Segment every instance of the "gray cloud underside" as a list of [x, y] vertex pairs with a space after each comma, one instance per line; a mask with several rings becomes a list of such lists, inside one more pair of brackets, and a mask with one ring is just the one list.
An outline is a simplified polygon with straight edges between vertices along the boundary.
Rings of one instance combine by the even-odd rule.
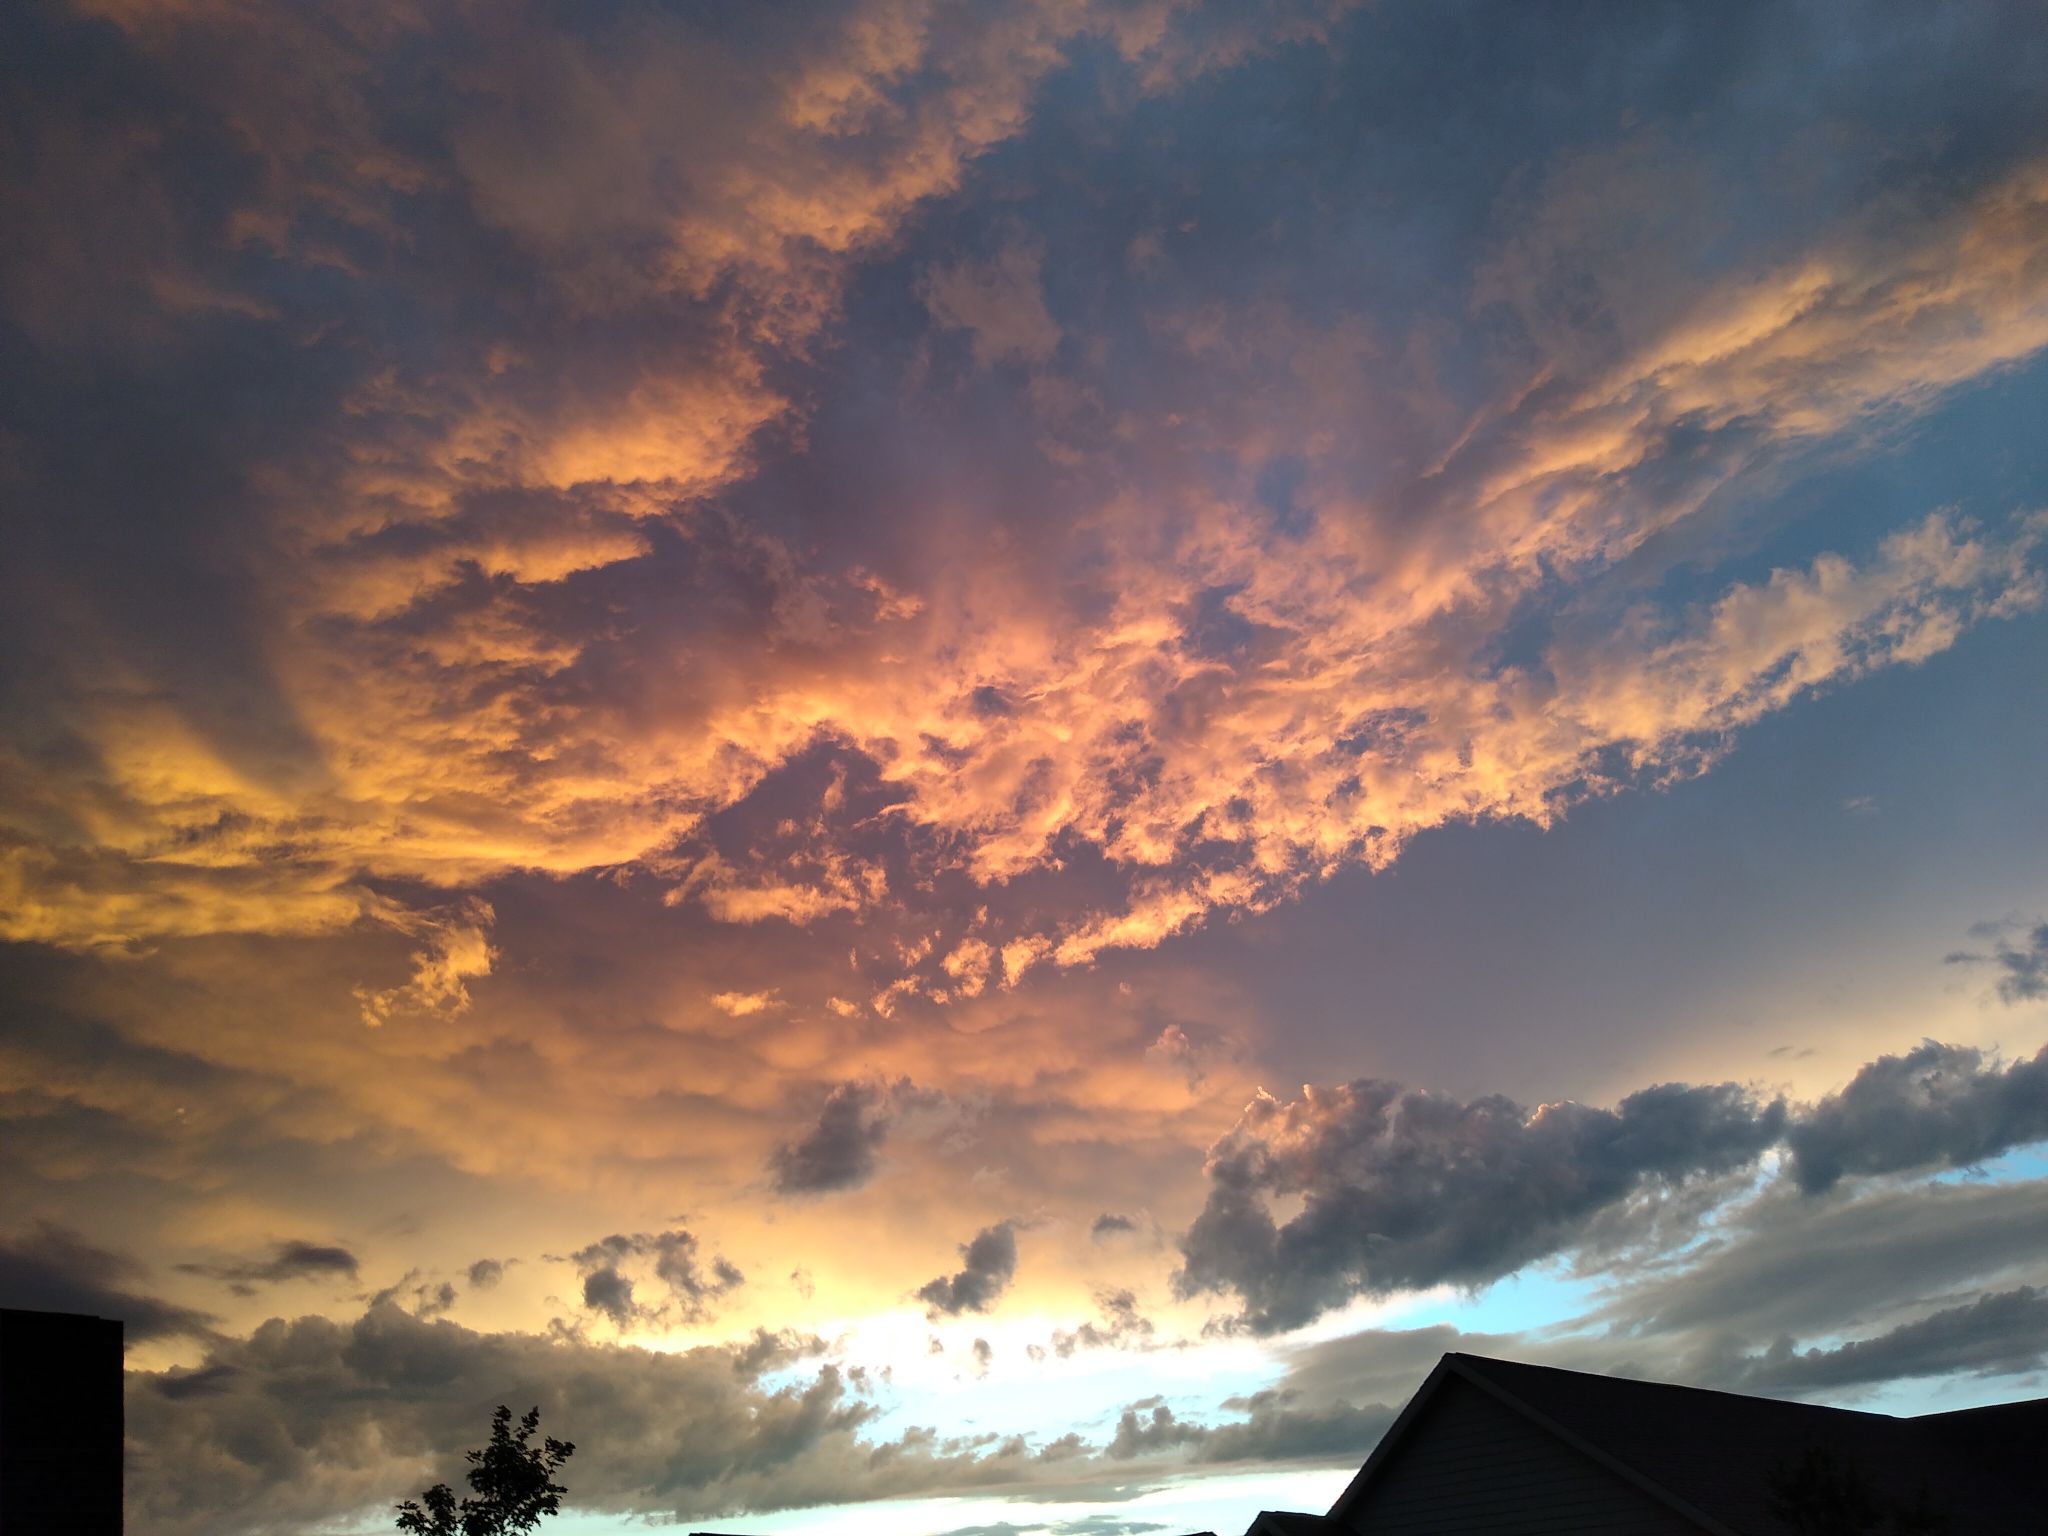
[[1753, 1361], [1740, 1377], [1747, 1390], [1782, 1395], [1962, 1373], [2003, 1374], [2039, 1369], [2048, 1350], [2048, 1293], [2032, 1285], [1986, 1294], [1969, 1303], [1947, 1308], [1877, 1336], [1829, 1348], [1796, 1349], [1787, 1339]]
[[1051, 1338], [1051, 1352], [1061, 1358], [1071, 1357], [1076, 1351], [1085, 1349], [1149, 1347], [1156, 1331], [1154, 1322], [1140, 1312], [1135, 1293], [1128, 1289], [1099, 1288], [1094, 1292], [1101, 1319], [1086, 1321], [1074, 1328], [1057, 1330]]
[[291, 1240], [277, 1243], [266, 1259], [247, 1259], [218, 1263], [187, 1263], [176, 1266], [182, 1272], [222, 1281], [243, 1291], [257, 1283], [276, 1283], [295, 1279], [336, 1278], [356, 1279], [359, 1264], [354, 1254], [342, 1246]]
[[[581, 1273], [583, 1305], [589, 1310], [602, 1313], [621, 1329], [640, 1324], [700, 1321], [708, 1314], [711, 1303], [744, 1283], [745, 1276], [722, 1255], [711, 1260], [708, 1273], [699, 1263], [697, 1237], [683, 1228], [659, 1233], [611, 1234], [568, 1256]], [[652, 1275], [667, 1288], [667, 1303], [651, 1306], [636, 1300], [634, 1279], [625, 1272], [629, 1263], [652, 1260]]]
[[1378, 1403], [1358, 1408], [1344, 1403], [1321, 1408], [1293, 1407], [1291, 1392], [1269, 1389], [1232, 1402], [1247, 1414], [1242, 1421], [1217, 1425], [1182, 1420], [1163, 1400], [1150, 1399], [1125, 1407], [1104, 1452], [1113, 1460], [1126, 1460], [1185, 1448], [1193, 1461], [1205, 1464], [1307, 1460], [1349, 1461], [1362, 1458], [1391, 1422], [1398, 1408]]
[[[1975, 1049], [1928, 1042], [1909, 1054], [1872, 1061], [1840, 1091], [1796, 1112], [1781, 1101], [1764, 1102], [1737, 1085], [1661, 1085], [1628, 1096], [1613, 1111], [1564, 1102], [1533, 1111], [1498, 1096], [1466, 1102], [1364, 1079], [1286, 1104], [1262, 1096], [1208, 1155], [1210, 1190], [1203, 1210], [1180, 1241], [1184, 1264], [1175, 1281], [1181, 1295], [1231, 1294], [1243, 1303], [1237, 1322], [1261, 1333], [1283, 1332], [1357, 1296], [1445, 1284], [1481, 1285], [1548, 1255], [1631, 1240], [1628, 1228], [1663, 1218], [1700, 1216], [1724, 1194], [1713, 1181], [1753, 1169], [1766, 1152], [1783, 1146], [1799, 1189], [1816, 1196], [1844, 1177], [1966, 1166], [2048, 1137], [2048, 1051], [2005, 1066]], [[1299, 1214], [1276, 1223], [1271, 1201], [1300, 1197]], [[1686, 1205], [1691, 1190], [1705, 1206]]]
[[926, 1303], [930, 1317], [987, 1312], [1015, 1276], [1017, 1265], [1017, 1249], [1014, 1224], [1008, 1221], [980, 1230], [970, 1242], [962, 1247], [963, 1267], [952, 1275], [936, 1277], [917, 1290], [915, 1298]]
[[2010, 1004], [2048, 998], [2048, 923], [2037, 923], [2023, 933], [2016, 942], [2001, 930], [2007, 925], [1978, 925], [1996, 940], [1990, 953], [1959, 951], [1947, 957], [1950, 963], [1989, 963], [1998, 969], [1997, 990], [2002, 1000]]
[[[1649, 1181], [1679, 1182], [1747, 1166], [1781, 1136], [1787, 1112], [1782, 1102], [1760, 1103], [1733, 1083], [1703, 1088], [1667, 1084], [1630, 1095], [1613, 1111], [1566, 1103], [1531, 1112], [1500, 1096], [1465, 1103], [1381, 1081], [1362, 1080], [1285, 1105], [1263, 1096], [1210, 1152], [1208, 1203], [1182, 1240], [1184, 1263], [1176, 1282], [1183, 1296], [1232, 1291], [1245, 1301], [1244, 1322], [1260, 1333], [1294, 1328], [1359, 1293], [1491, 1280], [1575, 1243], [1587, 1222]], [[1302, 1196], [1301, 1213], [1276, 1225], [1267, 1197]]]
[[[494, 1402], [507, 1396], [541, 1403], [551, 1425], [583, 1445], [571, 1484], [576, 1508], [710, 1514], [976, 1489], [1044, 1498], [1106, 1498], [1187, 1466], [1356, 1462], [1441, 1351], [1455, 1347], [1730, 1389], [1847, 1399], [1890, 1380], [1958, 1374], [1999, 1375], [2035, 1369], [2048, 1334], [2048, 1180], [2012, 1184], [1856, 1182], [1815, 1197], [1784, 1178], [1725, 1209], [1710, 1239], [1677, 1263], [1655, 1244], [1570, 1331], [1522, 1336], [1463, 1334], [1451, 1328], [1375, 1331], [1287, 1350], [1288, 1374], [1274, 1388], [1228, 1401], [1212, 1422], [1155, 1399], [1128, 1405], [1099, 1442], [1071, 1433], [1044, 1441], [949, 1438], [922, 1428], [879, 1443], [863, 1437], [879, 1408], [864, 1395], [866, 1375], [826, 1365], [773, 1393], [756, 1385], [762, 1371], [794, 1368], [826, 1347], [808, 1334], [762, 1331], [728, 1346], [667, 1354], [518, 1335], [487, 1335], [378, 1304], [353, 1323], [271, 1321], [246, 1340], [215, 1340], [200, 1367], [132, 1379], [129, 1415], [137, 1450], [134, 1510], [165, 1536], [193, 1536], [373, 1504], [450, 1473]], [[1111, 1292], [1100, 1298], [1107, 1327], [1137, 1318], [1134, 1298]]]
[[1683, 1262], [1653, 1259], [1570, 1325], [1522, 1334], [1475, 1334], [1446, 1325], [1404, 1330], [1373, 1330], [1292, 1348], [1283, 1387], [1300, 1404], [1317, 1407], [1400, 1399], [1446, 1349], [1502, 1354], [1568, 1368], [1677, 1381], [1703, 1387], [1855, 1404], [1871, 1390], [1894, 1381], [1949, 1376], [2011, 1376], [2035, 1371], [2048, 1340], [2048, 1243], [2048, 1180], [2010, 1186], [1874, 1186], [1818, 1206], [1792, 1188], [1777, 1187], [1729, 1216], [1702, 1252]]
[[[406, 1490], [457, 1475], [461, 1451], [479, 1439], [498, 1400], [538, 1403], [545, 1426], [579, 1444], [567, 1481], [573, 1508], [687, 1518], [979, 1489], [996, 1493], [1104, 1500], [1131, 1496], [1134, 1458], [1160, 1457], [1162, 1476], [1183, 1465], [1328, 1455], [1343, 1461], [1391, 1415], [1297, 1410], [1270, 1394], [1246, 1402], [1241, 1423], [1178, 1425], [1174, 1436], [1097, 1447], [1071, 1434], [1037, 1447], [1022, 1437], [946, 1437], [920, 1426], [886, 1442], [861, 1438], [879, 1411], [834, 1364], [772, 1393], [754, 1384], [763, 1341], [666, 1353], [519, 1334], [484, 1334], [380, 1303], [352, 1322], [272, 1319], [246, 1340], [218, 1341], [199, 1368], [130, 1375], [127, 1425], [137, 1453], [130, 1475], [130, 1521], [164, 1536], [271, 1529], [389, 1503]], [[814, 1351], [815, 1340], [773, 1345], [782, 1364]]]
[[887, 1091], [877, 1085], [850, 1081], [834, 1088], [824, 1103], [815, 1126], [800, 1139], [777, 1148], [770, 1162], [774, 1187], [783, 1194], [806, 1194], [849, 1190], [863, 1185], [874, 1175], [879, 1163], [879, 1151], [890, 1130]]
[[1876, 1174], [1929, 1166], [1960, 1166], [1980, 1162], [2012, 1148], [2048, 1138], [2048, 1050], [1999, 1070], [1981, 1050], [1929, 1041], [1902, 1056], [1885, 1056], [1863, 1068], [1841, 1091], [1821, 1101], [1792, 1125], [1787, 1138], [1799, 1183], [1809, 1191], [1824, 1190], [1846, 1175]]
[[119, 1318], [125, 1322], [125, 1339], [130, 1344], [175, 1336], [210, 1337], [211, 1317], [158, 1299], [130, 1287], [145, 1276], [142, 1267], [125, 1257], [94, 1246], [63, 1227], [45, 1223], [13, 1238], [0, 1238], [0, 1307], [76, 1313]]

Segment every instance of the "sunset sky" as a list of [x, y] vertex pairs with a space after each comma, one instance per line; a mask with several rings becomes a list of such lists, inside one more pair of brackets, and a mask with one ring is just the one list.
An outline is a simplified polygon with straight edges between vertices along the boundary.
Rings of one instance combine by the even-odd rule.
[[1240, 1529], [1259, 1507], [1322, 1509], [1446, 1348], [1904, 1413], [2048, 1393], [2048, 19], [2036, 3], [1477, 4], [1477, 0], [803, 0], [10, 0], [0, 35], [0, 1302], [127, 1319], [128, 1531], [144, 1536], [370, 1532], [480, 1441], [500, 1401], [578, 1444], [557, 1536], [646, 1530], [1096, 1536]]

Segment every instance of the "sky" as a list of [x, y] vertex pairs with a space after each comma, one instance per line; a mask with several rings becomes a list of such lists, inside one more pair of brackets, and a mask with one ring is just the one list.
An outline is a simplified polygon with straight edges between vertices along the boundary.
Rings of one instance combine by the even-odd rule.
[[1446, 1349], [1909, 1414], [2048, 1393], [2048, 119], [2048, 29], [2029, 2], [1518, 5], [1460, 0], [803, 0], [799, 3], [18, 0], [0, 27], [0, 1301], [127, 1320], [128, 1529], [146, 1536], [363, 1533], [462, 1463], [501, 1401], [575, 1443], [560, 1536], [681, 1529], [1084, 1536], [1239, 1530], [1257, 1508], [1323, 1509]]

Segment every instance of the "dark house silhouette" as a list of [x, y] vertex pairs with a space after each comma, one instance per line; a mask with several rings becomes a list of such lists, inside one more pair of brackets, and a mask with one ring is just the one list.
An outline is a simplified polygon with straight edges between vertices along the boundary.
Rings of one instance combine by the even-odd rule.
[[0, 1309], [0, 1536], [118, 1536], [122, 1529], [123, 1463], [123, 1325], [119, 1320], [69, 1314]]
[[1644, 1536], [1820, 1536], [1852, 1532], [1881, 1536], [2039, 1536], [2048, 1530], [2048, 1399], [1908, 1418], [1581, 1373], [1465, 1354], [1446, 1354], [1327, 1514], [1262, 1512], [1246, 1536], [1542, 1536], [1565, 1532]]

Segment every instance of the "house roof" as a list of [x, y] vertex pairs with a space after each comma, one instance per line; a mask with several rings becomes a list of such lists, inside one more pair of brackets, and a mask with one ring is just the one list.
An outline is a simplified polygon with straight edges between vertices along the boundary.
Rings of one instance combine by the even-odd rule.
[[1348, 1529], [1341, 1522], [1328, 1516], [1304, 1512], [1267, 1510], [1259, 1512], [1248, 1529], [1247, 1536], [1341, 1536]]
[[1564, 1370], [1455, 1352], [1445, 1355], [1330, 1513], [1342, 1521], [1417, 1422], [1424, 1405], [1451, 1380], [1468, 1382], [1716, 1536], [1793, 1536], [1794, 1528], [1776, 1513], [1778, 1481], [1811, 1448], [1859, 1477], [1872, 1492], [1904, 1509], [1924, 1496], [1960, 1532], [2040, 1531], [2039, 1457], [2048, 1439], [2048, 1399], [1963, 1412], [1906, 1418]]

